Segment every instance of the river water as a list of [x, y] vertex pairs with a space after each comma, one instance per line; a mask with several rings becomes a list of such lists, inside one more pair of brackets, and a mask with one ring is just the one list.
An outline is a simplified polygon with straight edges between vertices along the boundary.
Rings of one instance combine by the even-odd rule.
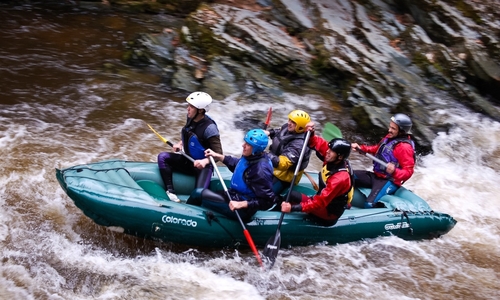
[[[500, 173], [500, 124], [460, 107], [431, 111], [432, 116], [452, 125], [451, 129], [438, 135], [433, 144], [433, 153], [420, 158], [415, 174], [405, 185], [427, 200], [435, 210], [449, 213], [459, 221], [456, 227], [445, 236], [434, 240], [411, 242], [389, 237], [342, 245], [320, 245], [282, 249], [273, 270], [265, 272], [260, 270], [252, 253], [246, 249], [198, 249], [143, 239], [118, 233], [96, 225], [79, 210], [60, 188], [55, 178], [55, 168], [113, 158], [130, 160], [153, 161], [165, 147], [148, 129], [147, 122], [165, 136], [176, 141], [186, 113], [185, 93], [171, 91], [152, 71], [132, 69], [119, 63], [124, 44], [138, 32], [146, 32], [155, 26], [142, 16], [133, 16], [96, 9], [0, 5], [0, 150], [0, 252], [0, 299], [402, 299], [492, 299], [500, 297], [500, 206], [498, 201]], [[262, 103], [238, 102], [231, 98], [216, 99], [210, 114], [219, 123], [225, 153], [240, 155], [243, 132], [234, 125], [246, 113], [261, 115], [263, 122], [268, 107]], [[271, 104], [274, 111], [272, 124], [278, 126], [285, 122], [287, 113], [296, 108], [309, 110], [314, 119], [341, 124], [350, 123], [340, 118], [342, 111], [325, 111], [328, 102], [315, 96], [284, 94], [284, 101]], [[368, 168], [370, 162], [356, 155], [352, 163], [359, 168]], [[315, 161], [308, 169], [315, 170], [320, 166]], [[104, 68], [103, 64], [114, 64], [116, 69]]]

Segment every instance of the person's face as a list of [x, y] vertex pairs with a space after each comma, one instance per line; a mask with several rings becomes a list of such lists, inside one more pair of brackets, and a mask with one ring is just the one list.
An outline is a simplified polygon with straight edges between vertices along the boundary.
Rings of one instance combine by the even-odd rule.
[[289, 119], [287, 124], [287, 128], [289, 132], [295, 132], [297, 126], [295, 122], [290, 119]]
[[399, 128], [397, 124], [392, 121], [391, 121], [389, 125], [388, 131], [389, 135], [389, 138], [393, 138], [398, 136], [399, 134]]
[[243, 150], [242, 151], [242, 156], [246, 156], [247, 157], [251, 155], [253, 150], [253, 147], [251, 145], [244, 141], [244, 143], [242, 145]]
[[325, 156], [325, 160], [327, 163], [332, 162], [336, 160], [338, 156], [336, 152], [335, 152], [330, 149], [328, 149]]
[[188, 118], [193, 118], [195, 117], [197, 112], [197, 108], [190, 104], [189, 103], [187, 110], [188, 113], [187, 114]]

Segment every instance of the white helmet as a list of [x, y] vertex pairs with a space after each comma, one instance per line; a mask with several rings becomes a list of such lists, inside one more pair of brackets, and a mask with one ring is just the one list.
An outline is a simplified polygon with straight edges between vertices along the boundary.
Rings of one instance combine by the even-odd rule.
[[204, 92], [197, 91], [190, 94], [186, 99], [187, 102], [198, 109], [203, 109], [207, 112], [209, 111], [209, 107], [212, 102], [212, 97], [208, 94]]

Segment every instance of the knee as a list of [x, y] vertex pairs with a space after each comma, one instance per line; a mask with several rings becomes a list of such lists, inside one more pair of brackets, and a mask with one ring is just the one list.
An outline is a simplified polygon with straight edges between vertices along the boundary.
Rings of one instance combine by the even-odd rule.
[[165, 166], [166, 162], [170, 157], [170, 153], [166, 152], [162, 152], [158, 154], [157, 161], [160, 168]]

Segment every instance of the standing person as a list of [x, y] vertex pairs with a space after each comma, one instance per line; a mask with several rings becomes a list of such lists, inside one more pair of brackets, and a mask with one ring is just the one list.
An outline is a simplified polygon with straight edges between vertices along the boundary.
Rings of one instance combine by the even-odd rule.
[[[310, 120], [310, 116], [305, 112], [301, 110], [294, 110], [288, 114], [288, 122], [281, 127], [276, 129], [270, 129], [268, 132], [272, 142], [270, 146], [268, 154], [272, 162], [274, 169], [274, 176], [273, 188], [276, 193], [279, 193], [290, 186], [300, 155], [304, 142], [306, 125]], [[297, 174], [295, 184], [299, 182], [304, 171], [308, 165], [312, 150], [307, 147], [301, 165]]]
[[352, 170], [348, 158], [351, 151], [351, 144], [344, 139], [335, 138], [328, 142], [322, 138], [314, 135], [314, 122], [309, 122], [306, 129], [312, 133], [308, 146], [317, 151], [323, 158], [323, 167], [319, 175], [319, 189], [316, 195], [312, 196], [308, 196], [293, 190], [290, 195], [289, 202], [283, 202], [281, 205], [281, 212], [288, 213], [292, 211], [309, 213], [316, 217], [320, 223], [329, 226], [334, 225], [343, 213], [346, 207], [351, 201], [353, 193], [353, 181]]
[[217, 153], [211, 149], [205, 151], [206, 157], [211, 156], [223, 162], [233, 174], [230, 187], [228, 191], [232, 198], [227, 200], [227, 194], [223, 191], [215, 192], [205, 188], [201, 193], [202, 202], [203, 206], [219, 212], [233, 219], [238, 219], [233, 210], [237, 210], [243, 221], [248, 221], [250, 217], [254, 215], [257, 210], [269, 210], [276, 202], [276, 197], [272, 189], [272, 174], [273, 170], [271, 162], [264, 151], [268, 144], [268, 137], [263, 129], [252, 129], [245, 135], [244, 140], [241, 158], [221, 154]]
[[413, 175], [415, 163], [415, 145], [409, 134], [411, 134], [412, 123], [411, 118], [404, 114], [398, 113], [391, 117], [387, 135], [376, 145], [359, 145], [355, 143], [350, 144], [354, 151], [360, 150], [365, 153], [373, 154], [377, 158], [387, 163], [386, 169], [379, 162], [373, 161], [373, 171], [358, 170], [354, 171], [355, 183], [357, 186], [371, 188], [371, 192], [367, 198], [365, 204], [365, 208], [379, 207], [384, 207], [382, 203], [377, 204], [381, 197], [387, 194], [392, 194], [406, 181]]
[[183, 151], [195, 160], [194, 163], [180, 153], [162, 152], [158, 155], [158, 164], [161, 176], [165, 185], [166, 192], [171, 200], [178, 201], [173, 183], [172, 176], [173, 171], [181, 172], [185, 174], [196, 176], [196, 188], [205, 188], [209, 186], [212, 173], [212, 167], [208, 158], [205, 157], [204, 151], [209, 148], [219, 153], [222, 153], [222, 148], [219, 131], [215, 122], [206, 114], [212, 101], [212, 97], [208, 93], [198, 91], [190, 94], [186, 99], [188, 103], [186, 124], [181, 131], [181, 141], [172, 146], [175, 152]]

